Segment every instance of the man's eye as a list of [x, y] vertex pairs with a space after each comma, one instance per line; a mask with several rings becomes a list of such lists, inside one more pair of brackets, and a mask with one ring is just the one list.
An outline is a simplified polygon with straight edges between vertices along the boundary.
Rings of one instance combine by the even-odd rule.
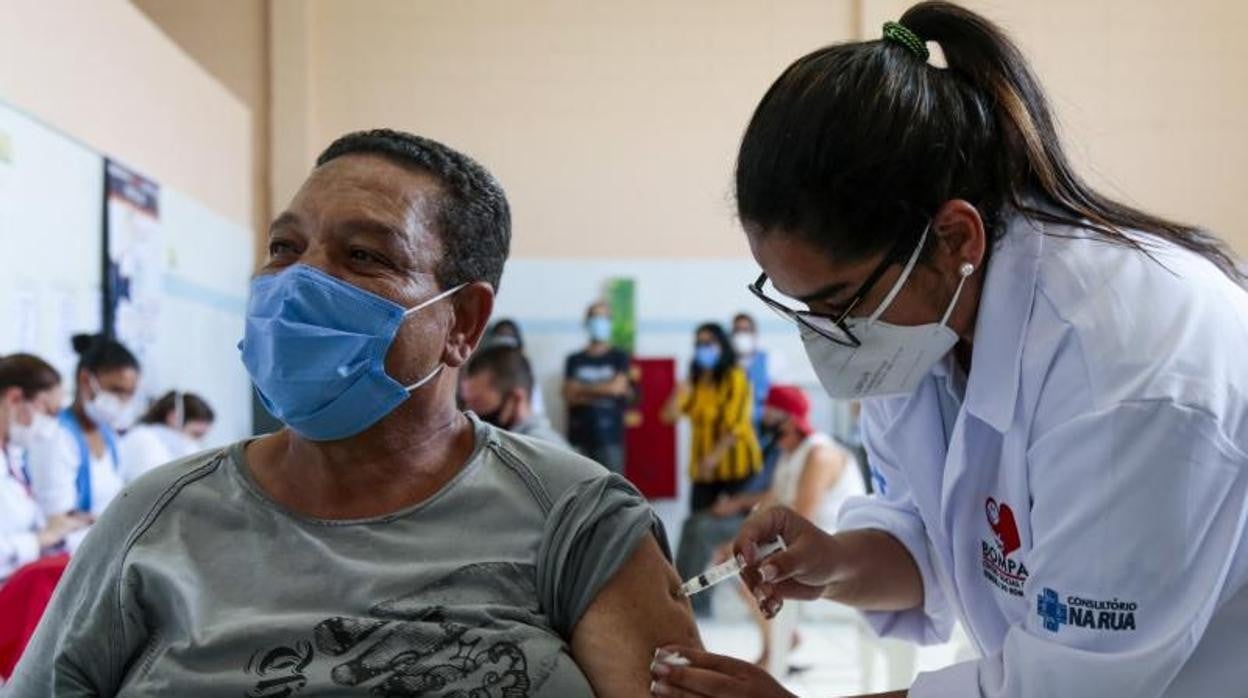
[[353, 261], [375, 263], [383, 261], [378, 256], [362, 248], [357, 248], [350, 250], [349, 255]]
[[279, 240], [270, 242], [268, 250], [271, 257], [275, 257], [280, 255], [294, 252], [294, 247], [288, 242]]

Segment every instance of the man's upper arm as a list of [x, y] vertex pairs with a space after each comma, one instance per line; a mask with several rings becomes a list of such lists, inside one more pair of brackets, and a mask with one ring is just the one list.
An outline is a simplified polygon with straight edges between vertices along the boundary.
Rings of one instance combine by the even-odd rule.
[[668, 644], [702, 647], [688, 600], [679, 591], [680, 581], [652, 534], [642, 539], [626, 562], [595, 597], [573, 630], [571, 647], [573, 657], [591, 683], [597, 696], [646, 696], [651, 679], [649, 668], [656, 647]]

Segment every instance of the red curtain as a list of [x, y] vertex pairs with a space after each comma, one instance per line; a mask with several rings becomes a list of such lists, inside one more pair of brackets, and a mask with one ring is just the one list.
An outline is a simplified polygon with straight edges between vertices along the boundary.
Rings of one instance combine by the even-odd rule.
[[675, 360], [670, 358], [635, 358], [633, 364], [633, 382], [638, 395], [626, 421], [626, 462], [625, 475], [648, 499], [675, 498], [677, 494], [677, 447], [675, 426], [662, 423], [661, 414], [663, 406], [676, 387]]

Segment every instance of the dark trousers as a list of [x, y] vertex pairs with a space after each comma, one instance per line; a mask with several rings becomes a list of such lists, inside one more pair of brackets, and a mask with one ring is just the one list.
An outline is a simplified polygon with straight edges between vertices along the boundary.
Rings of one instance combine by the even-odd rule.
[[[713, 514], [710, 507], [719, 496], [735, 494], [745, 483], [741, 482], [726, 483], [694, 484], [691, 503], [691, 515], [683, 522], [676, 558], [676, 567], [681, 580], [685, 581], [699, 574], [709, 567], [716, 549], [734, 538], [745, 518], [744, 514], [722, 517]], [[695, 616], [703, 618], [710, 617], [712, 588], [690, 597]]]

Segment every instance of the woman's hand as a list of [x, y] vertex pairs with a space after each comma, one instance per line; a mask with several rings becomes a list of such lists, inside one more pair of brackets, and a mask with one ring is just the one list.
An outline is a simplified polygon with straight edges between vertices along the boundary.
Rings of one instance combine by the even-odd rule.
[[794, 698], [794, 694], [787, 691], [764, 670], [751, 663], [691, 648], [670, 646], [658, 649], [650, 669], [655, 681], [651, 685], [651, 695], [680, 698]]
[[[787, 507], [774, 506], [756, 512], [744, 522], [733, 544], [734, 552], [745, 558], [746, 566], [740, 576], [758, 601], [761, 610], [770, 618], [781, 609], [783, 598], [806, 600], [820, 598], [836, 577], [843, 557], [834, 538]], [[773, 542], [778, 536], [783, 538], [787, 548], [760, 561], [756, 559], [755, 546]]]
[[703, 481], [709, 480], [713, 477], [715, 470], [718, 466], [719, 460], [713, 452], [712, 454], [702, 459], [698, 466], [699, 479]]
[[716, 499], [711, 508], [711, 513], [717, 517], [724, 518], [736, 515], [742, 511], [742, 507], [736, 498], [726, 495], [722, 495]]
[[678, 421], [684, 408], [692, 392], [692, 386], [688, 380], [684, 380], [679, 383], [677, 387], [669, 397], [661, 411], [661, 420], [666, 424], [673, 424]]

